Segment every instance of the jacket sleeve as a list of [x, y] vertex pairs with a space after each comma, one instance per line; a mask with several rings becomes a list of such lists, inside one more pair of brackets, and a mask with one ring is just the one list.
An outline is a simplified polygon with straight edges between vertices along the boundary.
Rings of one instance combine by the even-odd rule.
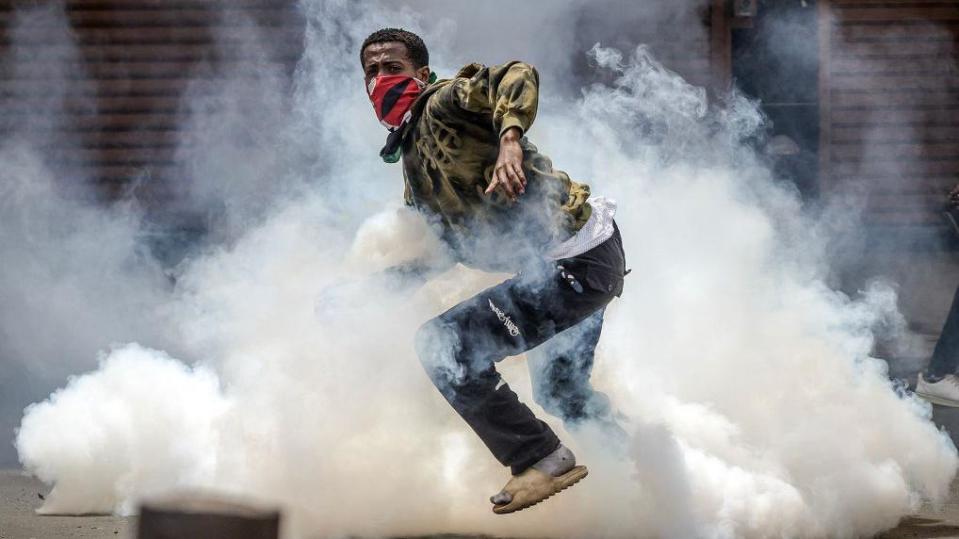
[[470, 77], [462, 77], [455, 79], [452, 88], [453, 101], [465, 110], [478, 113], [488, 113], [492, 115], [493, 128], [500, 135], [510, 127], [519, 127], [523, 133], [529, 130], [535, 118], [538, 105], [538, 74], [534, 67], [525, 63], [515, 61], [499, 66], [483, 67]]

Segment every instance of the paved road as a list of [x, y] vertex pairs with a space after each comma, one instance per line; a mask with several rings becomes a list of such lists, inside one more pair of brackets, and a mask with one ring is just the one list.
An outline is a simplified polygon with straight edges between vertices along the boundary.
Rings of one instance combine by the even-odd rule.
[[[0, 470], [0, 539], [52, 539], [73, 538], [96, 539], [133, 539], [136, 532], [136, 519], [107, 516], [83, 516], [79, 517], [39, 516], [33, 512], [42, 503], [38, 495], [47, 492], [41, 483], [14, 470]], [[937, 511], [927, 509], [912, 517], [905, 519], [899, 527], [879, 536], [883, 539], [959, 537], [959, 482], [953, 484], [951, 500]], [[444, 535], [433, 539], [481, 539], [477, 537]]]
[[[50, 539], [73, 538], [98, 539], [133, 539], [136, 532], [136, 519], [110, 516], [94, 516], [72, 517], [35, 515], [34, 511], [42, 502], [39, 496], [46, 493], [46, 488], [38, 481], [14, 470], [0, 470], [0, 539]], [[881, 539], [932, 538], [959, 537], [959, 480], [953, 484], [950, 500], [938, 510], [928, 508], [902, 522], [899, 527], [881, 535]], [[934, 411], [934, 420], [954, 436], [954, 440], [959, 441], [959, 409], [952, 409], [936, 407]], [[443, 535], [441, 539], [471, 539], [467, 537]]]
[[[27, 476], [16, 470], [0, 470], [0, 539], [134, 539], [136, 532], [136, 517], [96, 516], [37, 516], [34, 511], [41, 505], [42, 501], [39, 496], [46, 493], [48, 489], [36, 479]], [[444, 534], [419, 538], [420, 539], [496, 539], [489, 536], [467, 536]], [[398, 539], [417, 539], [415, 538], [394, 538]]]
[[106, 539], [132, 539], [135, 534], [135, 519], [122, 518], [110, 516], [65, 517], [61, 516], [38, 516], [33, 512], [43, 502], [38, 496], [48, 491], [39, 481], [12, 470], [1, 470], [0, 475], [0, 539], [50, 539], [73, 538]]

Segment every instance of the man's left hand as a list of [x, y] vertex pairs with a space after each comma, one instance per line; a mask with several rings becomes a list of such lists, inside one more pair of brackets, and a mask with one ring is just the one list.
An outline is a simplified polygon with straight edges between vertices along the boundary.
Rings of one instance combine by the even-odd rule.
[[526, 180], [522, 167], [523, 161], [523, 151], [519, 141], [522, 135], [521, 130], [515, 126], [502, 133], [500, 140], [499, 154], [493, 172], [492, 179], [484, 194], [489, 195], [498, 189], [502, 190], [509, 199], [514, 202], [525, 192]]

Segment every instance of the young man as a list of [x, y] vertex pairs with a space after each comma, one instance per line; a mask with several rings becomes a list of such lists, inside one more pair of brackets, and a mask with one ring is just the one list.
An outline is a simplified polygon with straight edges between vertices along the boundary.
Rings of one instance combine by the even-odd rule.
[[[958, 287], [926, 372], [919, 372], [915, 391], [917, 395], [935, 404], [950, 407], [959, 407], [959, 377], [956, 373], [959, 362], [959, 289]], [[949, 209], [946, 214], [956, 232], [959, 232], [955, 216], [959, 214], [959, 183], [949, 193], [947, 202]]]
[[516, 61], [492, 68], [474, 64], [462, 68], [453, 80], [433, 81], [426, 47], [417, 35], [398, 29], [383, 29], [367, 37], [360, 52], [367, 90], [379, 120], [391, 131], [380, 155], [389, 163], [402, 159], [406, 201], [438, 225], [457, 260], [474, 268], [515, 273], [514, 277], [463, 302], [422, 326], [417, 335], [417, 353], [435, 385], [502, 464], [510, 466], [513, 476], [501, 492], [490, 498], [496, 513], [508, 513], [531, 506], [584, 478], [587, 472], [547, 425], [538, 419], [499, 376], [494, 364], [506, 357], [528, 351], [536, 401], [574, 430], [589, 421], [625, 437], [613, 418], [607, 397], [593, 390], [588, 380], [606, 305], [622, 292], [625, 264], [621, 238], [613, 220], [615, 202], [590, 196], [589, 186], [572, 181], [524, 138], [537, 113], [538, 75], [533, 67]]

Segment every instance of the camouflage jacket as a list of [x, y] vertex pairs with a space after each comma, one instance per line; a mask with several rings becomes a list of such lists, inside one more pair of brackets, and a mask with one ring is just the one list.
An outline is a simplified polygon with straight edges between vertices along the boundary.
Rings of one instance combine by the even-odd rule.
[[538, 74], [532, 66], [517, 61], [500, 66], [486, 67], [475, 63], [462, 68], [453, 79], [438, 81], [427, 88], [414, 105], [412, 119], [402, 135], [405, 202], [441, 223], [445, 239], [462, 263], [485, 269], [516, 271], [519, 262], [541, 255], [548, 247], [566, 239], [583, 226], [590, 214], [589, 187], [572, 181], [566, 173], [553, 169], [551, 161], [524, 137], [520, 142], [524, 152], [523, 169], [527, 179], [526, 191], [514, 204], [501, 194], [485, 195], [498, 155], [500, 134], [514, 125], [526, 133], [534, 122], [538, 101]]

